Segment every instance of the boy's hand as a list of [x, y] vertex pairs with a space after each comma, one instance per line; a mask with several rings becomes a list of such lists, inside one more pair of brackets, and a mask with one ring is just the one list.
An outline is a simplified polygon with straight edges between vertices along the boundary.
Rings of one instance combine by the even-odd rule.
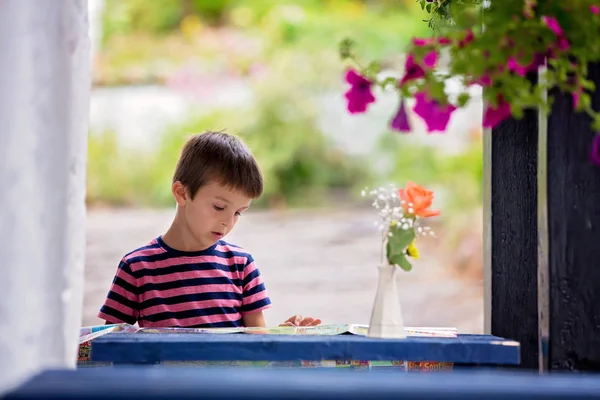
[[278, 326], [316, 326], [320, 324], [321, 320], [316, 318], [308, 317], [303, 317], [300, 315], [294, 315]]

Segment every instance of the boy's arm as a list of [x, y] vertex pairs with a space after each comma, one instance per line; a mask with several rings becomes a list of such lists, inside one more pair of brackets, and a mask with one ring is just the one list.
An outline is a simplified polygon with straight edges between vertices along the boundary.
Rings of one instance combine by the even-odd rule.
[[262, 311], [257, 311], [259, 312], [253, 312], [244, 314], [242, 318], [243, 318], [243, 325], [246, 327], [266, 327], [266, 322]]
[[105, 320], [106, 324], [127, 323], [132, 325], [136, 323], [139, 316], [139, 312], [138, 289], [137, 280], [127, 261], [121, 260], [105, 301], [98, 315], [99, 318]]
[[262, 278], [252, 256], [248, 255], [246, 263], [244, 267], [242, 283], [243, 287], [243, 297], [241, 313], [243, 325], [247, 327], [266, 327], [266, 323], [263, 314], [264, 309], [270, 308], [271, 302], [266, 291]]

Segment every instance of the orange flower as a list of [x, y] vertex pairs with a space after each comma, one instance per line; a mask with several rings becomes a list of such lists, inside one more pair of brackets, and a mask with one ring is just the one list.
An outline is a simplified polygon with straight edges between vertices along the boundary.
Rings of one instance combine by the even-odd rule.
[[407, 182], [406, 187], [402, 189], [399, 189], [399, 196], [404, 202], [403, 206], [405, 211], [423, 218], [436, 216], [440, 214], [440, 211], [428, 209], [432, 205], [433, 196], [433, 192], [426, 189], [412, 182]]

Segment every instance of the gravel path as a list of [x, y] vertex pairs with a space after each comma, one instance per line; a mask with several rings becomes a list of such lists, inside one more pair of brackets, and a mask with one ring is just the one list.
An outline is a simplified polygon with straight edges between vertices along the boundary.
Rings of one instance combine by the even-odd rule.
[[[376, 286], [377, 272], [376, 266], [379, 259], [378, 237], [373, 226], [373, 213], [369, 210], [335, 212], [303, 211], [246, 213], [227, 240], [243, 247], [252, 253], [261, 271], [274, 306], [266, 312], [269, 325], [276, 325], [295, 313], [320, 317], [325, 324], [338, 323], [368, 323]], [[443, 268], [443, 260], [429, 250], [410, 273], [401, 273], [398, 281], [405, 322], [409, 326], [453, 326], [466, 333], [481, 333], [483, 329], [483, 283], [461, 280]], [[108, 209], [88, 211], [85, 300], [83, 318], [83, 325], [99, 324], [96, 314], [104, 299], [119, 261], [124, 254], [144, 244], [165, 231], [171, 221], [173, 210], [119, 210]]]

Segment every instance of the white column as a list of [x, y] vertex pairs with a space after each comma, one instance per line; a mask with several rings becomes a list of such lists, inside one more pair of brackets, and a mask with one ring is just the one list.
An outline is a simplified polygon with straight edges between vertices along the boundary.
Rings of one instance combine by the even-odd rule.
[[0, 0], [0, 394], [42, 369], [50, 367], [75, 367], [78, 331], [81, 319], [85, 238], [85, 186], [90, 75], [90, 44], [88, 35], [87, 0]]

